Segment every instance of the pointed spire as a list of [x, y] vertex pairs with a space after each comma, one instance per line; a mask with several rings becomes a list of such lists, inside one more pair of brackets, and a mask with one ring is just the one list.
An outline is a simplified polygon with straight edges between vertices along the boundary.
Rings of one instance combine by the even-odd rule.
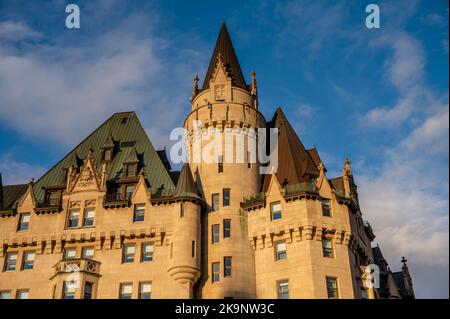
[[133, 148], [129, 153], [124, 162], [125, 164], [130, 163], [138, 163], [139, 161], [138, 157], [137, 156], [137, 152], [135, 148], [133, 146]]
[[209, 89], [209, 82], [212, 78], [218, 59], [222, 60], [232, 80], [232, 84], [236, 86], [241, 88], [248, 89], [242, 72], [226, 26], [225, 21], [221, 27], [221, 28], [210, 62], [207, 72], [202, 85], [202, 90]]
[[175, 193], [175, 197], [182, 198], [191, 198], [195, 199], [200, 200], [200, 197], [198, 195], [193, 177], [191, 171], [191, 170], [188, 164], [184, 164], [179, 177]]

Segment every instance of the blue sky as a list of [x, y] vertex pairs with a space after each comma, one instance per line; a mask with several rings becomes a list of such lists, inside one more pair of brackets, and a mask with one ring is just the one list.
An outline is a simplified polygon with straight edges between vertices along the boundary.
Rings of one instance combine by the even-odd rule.
[[[221, 23], [226, 20], [242, 69], [248, 81], [251, 69], [256, 70], [261, 110], [269, 119], [278, 105], [282, 107], [307, 147], [317, 146], [331, 178], [340, 174], [344, 158], [349, 155], [356, 177], [364, 216], [373, 224], [379, 244], [394, 270], [399, 270], [401, 255], [408, 257], [418, 297], [448, 297], [448, 229], [449, 123], [448, 90], [449, 80], [448, 1], [224, 1], [90, 1], [56, 1], [0, 1], [0, 169], [5, 183], [24, 183], [32, 176], [37, 178], [83, 138], [114, 112], [133, 110], [137, 112], [153, 143], [159, 148], [169, 144], [168, 134], [172, 128], [179, 126], [190, 108], [189, 103], [193, 75], [197, 73], [203, 79]], [[81, 28], [75, 31], [65, 28], [65, 5], [77, 2], [81, 11]], [[377, 2], [381, 11], [381, 29], [365, 28], [365, 5]]]

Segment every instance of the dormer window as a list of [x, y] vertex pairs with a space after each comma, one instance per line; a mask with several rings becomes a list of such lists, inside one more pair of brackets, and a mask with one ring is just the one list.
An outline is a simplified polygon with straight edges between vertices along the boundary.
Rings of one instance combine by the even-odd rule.
[[58, 205], [59, 201], [59, 196], [60, 192], [57, 190], [48, 190], [46, 191], [45, 200], [45, 204], [52, 206], [54, 206]]
[[133, 177], [137, 176], [137, 163], [128, 163], [130, 164], [126, 164], [126, 169], [125, 176], [128, 177]]
[[103, 159], [102, 157], [103, 161], [104, 161], [108, 162], [112, 160], [113, 150], [110, 148], [106, 149], [104, 149], [103, 152]]

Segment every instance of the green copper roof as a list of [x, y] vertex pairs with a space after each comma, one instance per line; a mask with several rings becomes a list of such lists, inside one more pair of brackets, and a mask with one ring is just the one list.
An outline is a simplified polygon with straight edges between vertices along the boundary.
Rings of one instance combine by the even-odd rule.
[[44, 197], [44, 187], [64, 186], [65, 169], [72, 165], [76, 167], [81, 167], [83, 161], [86, 157], [90, 148], [94, 151], [93, 155], [98, 174], [101, 170], [102, 156], [101, 150], [112, 135], [116, 144], [113, 160], [108, 162], [107, 169], [108, 181], [117, 181], [121, 178], [125, 170], [124, 163], [131, 159], [138, 159], [141, 167], [143, 170], [151, 193], [157, 192], [162, 194], [175, 192], [175, 186], [148, 137], [146, 133], [134, 112], [123, 112], [114, 114], [70, 152], [35, 183], [34, 188], [35, 196], [37, 201], [43, 201]]

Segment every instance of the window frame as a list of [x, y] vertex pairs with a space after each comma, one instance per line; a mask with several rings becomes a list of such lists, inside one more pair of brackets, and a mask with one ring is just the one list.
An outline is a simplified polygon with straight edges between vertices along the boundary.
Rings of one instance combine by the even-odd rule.
[[222, 156], [218, 156], [218, 173], [223, 173], [224, 171], [224, 165], [223, 161], [224, 157], [221, 155]]
[[[331, 239], [327, 239], [326, 237], [322, 237], [321, 244], [322, 242], [322, 253], [323, 257], [328, 258], [334, 258], [334, 248], [333, 243]], [[331, 248], [326, 247], [324, 244], [324, 242], [326, 242], [330, 244]]]
[[[77, 259], [77, 248], [75, 247], [67, 247], [69, 248], [64, 248], [63, 257], [64, 260], [70, 260]], [[68, 258], [67, 255], [68, 251], [74, 251], [75, 253], [73, 257]]]
[[[328, 299], [339, 299], [339, 288], [338, 281], [337, 277], [327, 276], [326, 277], [326, 283], [327, 295]], [[330, 296], [330, 287], [329, 282], [331, 282], [332, 280], [335, 284], [335, 288], [331, 287], [332, 291], [336, 292], [335, 293], [335, 296]]]
[[[124, 282], [119, 284], [119, 299], [132, 299], [133, 285], [133, 283], [131, 282]], [[131, 292], [129, 293], [124, 294], [122, 288], [125, 286], [130, 286], [131, 288]], [[124, 295], [128, 296], [129, 294], [129, 298], [123, 298]]]
[[[224, 278], [228, 277], [232, 277], [232, 257], [230, 256], [226, 256], [223, 258], [224, 266], [223, 268], [224, 272]], [[227, 265], [227, 261], [229, 261], [229, 265]]]
[[[129, 244], [123, 244], [122, 255], [122, 264], [131, 263], [133, 263], [135, 260], [136, 248], [136, 244], [132, 243], [127, 243]], [[126, 248], [128, 247], [134, 247], [134, 251], [132, 255], [132, 259], [131, 261], [127, 260], [127, 256], [132, 254], [126, 253]]]
[[[95, 219], [96, 211], [94, 207], [85, 207], [83, 211], [83, 216], [82, 227], [94, 227], [95, 225]], [[88, 217], [86, 216], [90, 213], [88, 212], [93, 212], [93, 217]], [[91, 224], [89, 224], [87, 222], [88, 220]]]
[[211, 279], [212, 279], [212, 283], [220, 282], [220, 271], [221, 267], [220, 266], [220, 262], [213, 262], [211, 265], [212, 274]]
[[[31, 270], [34, 268], [34, 264], [36, 257], [36, 251], [32, 250], [28, 251], [24, 251], [23, 253], [22, 262], [21, 270]], [[34, 255], [33, 259], [31, 263], [31, 267], [26, 267], [27, 263], [29, 263], [29, 261], [27, 261], [27, 256], [30, 254], [34, 254]]]
[[[17, 289], [16, 294], [16, 299], [29, 299], [29, 291], [31, 290], [27, 289]], [[26, 292], [27, 296], [26, 298], [19, 298], [19, 296], [22, 292], [23, 293]]]
[[[289, 281], [288, 279], [284, 279], [282, 280], [278, 280], [276, 284], [277, 284], [277, 298], [280, 299], [290, 299], [289, 292]], [[287, 290], [282, 290], [282, 288], [284, 285], [287, 286]], [[287, 298], [283, 298], [282, 296], [283, 294], [287, 294]]]
[[[140, 222], [144, 222], [145, 220], [145, 212], [146, 210], [145, 203], [134, 204], [133, 215], [133, 223]], [[138, 216], [143, 218], [141, 220], [137, 218]], [[138, 207], [144, 208], [142, 209], [138, 209]]]
[[231, 238], [231, 219], [223, 219], [223, 238]]
[[[331, 200], [326, 198], [322, 198], [321, 200], [322, 216], [325, 217], [332, 217], [331, 208]], [[325, 211], [327, 211], [327, 214], [325, 214]]]
[[[152, 289], [152, 282], [150, 281], [146, 281], [144, 282], [139, 282], [138, 299], [151, 299]], [[144, 284], [145, 286], [146, 284], [150, 285], [150, 291], [148, 292], [143, 292], [141, 291]], [[147, 294], [150, 296], [147, 298], [142, 298], [143, 294]]]
[[[30, 223], [31, 215], [29, 212], [19, 213], [19, 219], [17, 227], [17, 231], [27, 231], [29, 228]], [[23, 222], [22, 219], [28, 216], [28, 222]], [[24, 225], [26, 225], [26, 227], [24, 228], [21, 227]]]
[[[0, 293], [0, 300], [7, 300], [11, 299], [12, 293], [12, 291], [10, 290], [1, 290]], [[5, 298], [1, 295], [5, 294], [6, 293], [8, 294], [8, 298]]]
[[[287, 247], [286, 240], [279, 240], [277, 241], [276, 241], [274, 246], [275, 248], [275, 261], [279, 261], [287, 259]], [[284, 244], [285, 248], [284, 250], [279, 251], [278, 249], [280, 244]]]
[[[220, 193], [214, 193], [212, 194], [211, 195], [211, 211], [214, 212], [219, 210], [220, 208]], [[217, 199], [217, 202], [215, 202], [215, 199]]]
[[[88, 299], [93, 299], [94, 291], [94, 283], [92, 282], [86, 281], [84, 282], [83, 291], [83, 299], [90, 300]], [[86, 287], [90, 287], [90, 292], [88, 293], [89, 297], [90, 298], [86, 298], [87, 294]]]
[[231, 189], [229, 188], [223, 188], [222, 191], [222, 206], [225, 207], [230, 206], [231, 204]]
[[[154, 250], [155, 246], [153, 242], [142, 242], [141, 245], [141, 262], [149, 262], [154, 261]], [[149, 254], [147, 251], [146, 253], [144, 248], [147, 244], [148, 245], [152, 247], [151, 251]], [[146, 255], [149, 255], [150, 257], [150, 259], [146, 260], [144, 260]]]
[[[281, 201], [270, 202], [270, 209], [271, 221], [275, 221], [283, 219], [282, 218], [282, 212]], [[272, 207], [276, 205], [278, 205], [280, 206], [280, 210], [278, 211], [274, 211]], [[275, 214], [279, 214], [279, 217], [275, 218], [274, 219]]]
[[[5, 258], [3, 270], [4, 272], [13, 271], [17, 270], [17, 263], [19, 255], [19, 252], [15, 251], [13, 252], [7, 252]], [[11, 261], [9, 257], [13, 255], [15, 255], [15, 260]], [[13, 269], [9, 269], [9, 268], [12, 264], [14, 267]]]
[[[81, 212], [82, 211], [78, 208], [74, 209], [70, 209], [68, 210], [67, 225], [66, 227], [69, 228], [77, 228], [79, 227], [79, 223]], [[78, 217], [76, 219], [72, 218], [71, 217], [72, 213], [73, 213], [76, 212], [78, 213]], [[71, 222], [72, 220], [76, 220], [76, 224], [75, 226], [71, 226]]]
[[[214, 244], [220, 243], [220, 224], [213, 224], [212, 226], [211, 224], [211, 228], [212, 238], [211, 243]], [[217, 232], [214, 231], [217, 229]]]
[[[81, 257], [85, 259], [94, 259], [95, 255], [95, 247], [93, 246], [86, 246], [82, 247]], [[87, 256], [86, 257], [85, 251], [89, 249], [93, 249], [92, 250], [93, 253], [91, 257]]]

